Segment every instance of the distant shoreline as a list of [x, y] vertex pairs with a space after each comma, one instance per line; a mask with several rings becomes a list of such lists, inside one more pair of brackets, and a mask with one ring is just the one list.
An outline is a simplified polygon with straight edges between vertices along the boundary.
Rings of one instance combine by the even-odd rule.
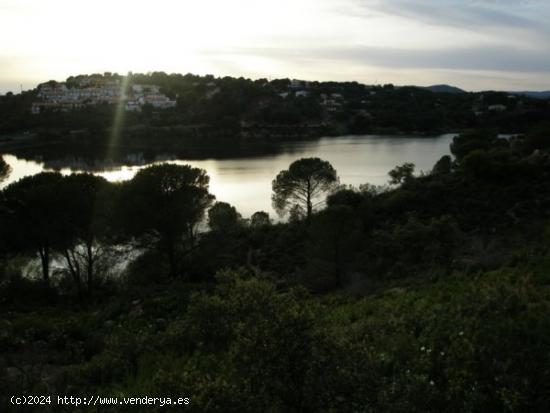
[[[153, 149], [194, 148], [207, 148], [222, 142], [229, 144], [244, 144], [254, 146], [311, 140], [317, 140], [325, 138], [334, 138], [344, 136], [365, 136], [425, 138], [431, 138], [447, 134], [457, 134], [463, 131], [444, 131], [437, 133], [414, 133], [399, 131], [377, 131], [370, 133], [354, 133], [309, 135], [246, 137], [233, 135], [209, 137], [202, 139], [202, 142], [197, 142], [193, 139], [180, 140], [176, 137], [170, 138], [166, 137], [160, 142], [154, 139], [140, 139], [135, 142], [127, 142], [132, 139], [125, 139], [113, 147], [120, 149]], [[66, 136], [50, 139], [41, 138], [35, 133], [30, 134], [0, 135], [0, 153], [15, 151], [52, 147], [62, 145], [81, 148], [101, 148], [110, 147], [109, 143], [100, 138], [95, 142], [89, 139], [82, 141]]]

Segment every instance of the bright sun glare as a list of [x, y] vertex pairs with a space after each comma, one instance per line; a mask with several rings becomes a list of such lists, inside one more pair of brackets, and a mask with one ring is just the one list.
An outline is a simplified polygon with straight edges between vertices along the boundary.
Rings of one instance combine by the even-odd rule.
[[[132, 0], [0, 0], [0, 39], [5, 40], [0, 47], [0, 93], [23, 85], [26, 90], [48, 79], [62, 80], [71, 75], [82, 73], [163, 71], [167, 72], [274, 78], [291, 77], [313, 80], [355, 80], [368, 84], [376, 83], [417, 84], [451, 83], [466, 88], [539, 88], [547, 83], [547, 64], [541, 56], [547, 54], [547, 32], [543, 17], [549, 7], [541, 3], [516, 2], [513, 7], [518, 17], [498, 8], [497, 2], [473, 1], [453, 12], [456, 1], [447, 3], [437, 1], [321, 0], [281, 0], [274, 2], [251, 0]], [[529, 60], [524, 66], [532, 71], [528, 76], [511, 63], [523, 60]], [[449, 61], [454, 52], [463, 58]]]
[[[214, 1], [175, 1], [171, 0], [143, 1], [116, 1], [98, 0], [93, 2], [68, 0], [54, 0], [40, 3], [27, 0], [4, 4], [4, 24], [0, 31], [4, 38], [11, 38], [4, 53], [23, 58], [31, 55], [38, 58], [39, 66], [31, 69], [38, 72], [42, 80], [45, 75], [54, 76], [61, 71], [68, 75], [83, 72], [110, 70], [119, 72], [161, 70], [166, 71], [207, 72], [224, 63], [226, 56], [235, 51], [235, 44], [240, 48], [255, 47], [263, 40], [268, 40], [284, 25], [292, 26], [298, 22], [288, 14], [287, 9], [280, 1], [276, 6], [249, 0], [236, 2]], [[260, 71], [269, 69], [268, 59], [250, 58], [243, 60], [241, 64]], [[34, 29], [25, 31], [20, 30], [24, 18], [24, 25]], [[8, 33], [19, 33], [15, 38]]]

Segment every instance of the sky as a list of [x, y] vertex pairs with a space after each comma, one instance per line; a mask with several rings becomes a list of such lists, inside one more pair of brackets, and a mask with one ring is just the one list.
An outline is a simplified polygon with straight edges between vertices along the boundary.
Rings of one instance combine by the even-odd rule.
[[158, 71], [258, 78], [295, 78], [307, 80], [354, 80], [365, 84], [426, 85], [448, 83], [469, 90], [550, 90], [550, 0], [226, 0], [0, 0], [0, 93], [32, 88], [49, 79], [62, 80], [71, 75], [110, 72], [120, 73]]

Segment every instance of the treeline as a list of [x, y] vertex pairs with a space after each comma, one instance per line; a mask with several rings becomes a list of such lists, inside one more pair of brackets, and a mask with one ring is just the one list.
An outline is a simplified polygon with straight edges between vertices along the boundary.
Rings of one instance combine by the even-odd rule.
[[[163, 93], [177, 100], [177, 107], [169, 110], [156, 110], [147, 104], [141, 113], [126, 113], [123, 119], [122, 135], [131, 140], [133, 128], [145, 128], [149, 131], [144, 136], [151, 139], [162, 136], [191, 138], [261, 136], [271, 133], [276, 137], [293, 136], [287, 127], [313, 126], [315, 134], [412, 133], [434, 134], [471, 128], [495, 127], [502, 133], [524, 133], [531, 124], [550, 119], [548, 100], [540, 100], [498, 92], [462, 93], [440, 93], [417, 87], [369, 86], [353, 82], [302, 82], [297, 84], [289, 79], [270, 80], [174, 74], [155, 72], [147, 74], [131, 74], [124, 84], [129, 88], [133, 84], [159, 84]], [[101, 143], [109, 136], [116, 114], [116, 107], [100, 105], [67, 112], [47, 111], [38, 115], [30, 115], [30, 105], [37, 95], [37, 89], [19, 94], [0, 95], [0, 133], [31, 131], [39, 133], [45, 137], [67, 137], [71, 131], [78, 130], [88, 133], [88, 138]], [[279, 130], [260, 129], [266, 125], [279, 126]], [[106, 74], [110, 77], [122, 79], [120, 75]], [[306, 128], [301, 134], [311, 135]], [[74, 78], [68, 78], [70, 85]]]
[[104, 277], [117, 256], [123, 256], [124, 248], [143, 249], [152, 248], [162, 252], [169, 265], [169, 276], [179, 276], [180, 261], [195, 248], [196, 227], [200, 223], [207, 208], [212, 204], [214, 197], [208, 193], [208, 177], [202, 169], [165, 164], [151, 167], [139, 172], [132, 181], [122, 184], [113, 184], [100, 177], [88, 174], [74, 174], [66, 177], [58, 173], [42, 173], [19, 180], [2, 191], [2, 244], [4, 252], [10, 254], [23, 254], [39, 257], [42, 282], [49, 288], [52, 284], [52, 260], [63, 261], [65, 280], [73, 281], [71, 289], [80, 295], [90, 295], [105, 281]]
[[55, 270], [74, 282], [72, 288], [80, 294], [91, 294], [104, 280], [105, 272], [127, 249], [141, 252], [128, 271], [139, 278], [148, 277], [148, 283], [167, 280], [208, 281], [219, 269], [244, 267], [258, 274], [268, 275], [287, 285], [300, 284], [317, 291], [383, 278], [468, 268], [490, 268], [511, 259], [526, 248], [526, 241], [540, 238], [550, 199], [548, 183], [548, 126], [540, 125], [528, 134], [505, 139], [490, 131], [476, 131], [456, 137], [450, 147], [454, 157], [444, 156], [428, 175], [414, 176], [414, 165], [406, 163], [389, 172], [389, 187], [376, 187], [366, 184], [358, 188], [341, 187], [336, 172], [328, 162], [315, 158], [299, 160], [273, 178], [273, 207], [283, 216], [288, 214], [289, 222], [273, 225], [268, 214], [259, 210], [250, 220], [243, 220], [235, 208], [224, 202], [216, 202], [208, 190], [209, 178], [204, 170], [170, 164], [155, 165], [139, 171], [132, 180], [122, 183], [111, 183], [100, 177], [87, 174], [62, 175], [58, 173], [42, 173], [22, 179], [1, 191], [2, 249], [4, 256], [26, 255], [39, 257], [42, 281], [49, 286], [54, 260]]

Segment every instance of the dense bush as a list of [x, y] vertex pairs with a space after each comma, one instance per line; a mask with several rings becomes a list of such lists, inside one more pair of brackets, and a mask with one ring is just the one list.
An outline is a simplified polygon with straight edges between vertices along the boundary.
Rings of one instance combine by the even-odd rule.
[[[5, 354], [15, 361], [35, 354], [37, 346], [42, 346], [42, 358], [26, 359], [49, 378], [44, 382], [26, 382], [27, 391], [82, 392], [123, 396], [153, 395], [191, 398], [190, 411], [320, 411], [456, 412], [497, 411], [532, 412], [550, 409], [547, 387], [550, 382], [550, 358], [547, 351], [550, 341], [548, 264], [547, 260], [520, 267], [485, 273], [460, 273], [410, 285], [400, 283], [373, 296], [355, 299], [341, 293], [315, 298], [300, 290], [278, 291], [273, 284], [241, 273], [227, 272], [220, 274], [215, 289], [198, 291], [190, 295], [189, 304], [172, 313], [164, 312], [170, 319], [158, 320], [155, 307], [168, 304], [177, 295], [167, 294], [160, 300], [131, 304], [131, 311], [94, 313], [85, 312], [66, 318], [52, 313], [39, 315], [20, 315], [6, 323], [1, 343]], [[56, 351], [69, 352], [55, 361]], [[16, 382], [4, 376], [5, 384], [13, 386]], [[102, 321], [107, 317], [117, 317], [115, 322]], [[43, 371], [45, 364], [58, 366]]]

